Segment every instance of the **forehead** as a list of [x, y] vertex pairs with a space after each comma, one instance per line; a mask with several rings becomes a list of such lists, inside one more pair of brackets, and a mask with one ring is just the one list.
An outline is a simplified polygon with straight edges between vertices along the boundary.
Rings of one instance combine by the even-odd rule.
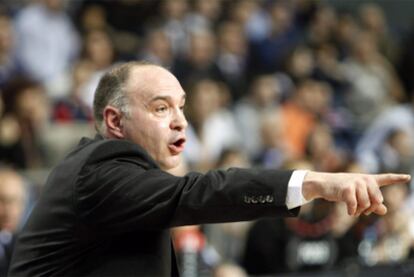
[[161, 96], [166, 97], [170, 97], [174, 99], [180, 99], [184, 97], [185, 93], [180, 84], [178, 80], [170, 72], [163, 68], [157, 66], [149, 65], [136, 67], [131, 69], [127, 84], [127, 90], [133, 98], [137, 98], [141, 100], [150, 100], [157, 97]]

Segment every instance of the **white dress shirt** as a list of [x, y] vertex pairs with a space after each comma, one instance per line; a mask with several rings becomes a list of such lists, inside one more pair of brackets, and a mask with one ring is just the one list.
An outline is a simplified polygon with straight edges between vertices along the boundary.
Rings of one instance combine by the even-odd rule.
[[303, 205], [311, 201], [305, 199], [303, 196], [302, 191], [302, 187], [303, 181], [308, 171], [306, 170], [294, 170], [288, 184], [288, 187], [286, 199], [286, 205], [288, 209], [292, 209]]

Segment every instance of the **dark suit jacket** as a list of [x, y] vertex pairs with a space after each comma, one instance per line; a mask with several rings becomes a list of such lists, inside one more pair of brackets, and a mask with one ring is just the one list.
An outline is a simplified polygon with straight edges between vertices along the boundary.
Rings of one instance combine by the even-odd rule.
[[94, 140], [83, 138], [76, 149], [69, 154], [51, 173], [40, 198], [18, 240], [12, 259], [10, 276], [169, 276], [177, 274], [168, 227], [193, 224], [251, 220], [260, 217], [282, 215], [296, 215], [299, 210], [287, 211], [285, 204], [287, 185], [291, 172], [247, 169], [214, 170], [206, 174], [191, 173], [183, 177], [175, 177], [161, 170], [151, 157], [140, 147], [128, 141], [104, 139], [98, 135]]

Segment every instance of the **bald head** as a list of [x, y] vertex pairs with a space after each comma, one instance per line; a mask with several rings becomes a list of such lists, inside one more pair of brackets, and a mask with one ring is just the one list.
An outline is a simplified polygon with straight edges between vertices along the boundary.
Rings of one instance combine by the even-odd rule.
[[95, 126], [98, 132], [103, 135], [105, 134], [105, 126], [103, 120], [103, 112], [106, 106], [110, 105], [120, 110], [125, 116], [129, 116], [128, 97], [128, 90], [127, 85], [131, 71], [134, 68], [154, 67], [161, 68], [160, 66], [143, 61], [133, 61], [114, 66], [112, 69], [105, 73], [101, 79], [95, 92], [93, 107], [95, 122]]
[[128, 78], [125, 83], [125, 90], [129, 97], [135, 94], [139, 94], [144, 95], [149, 94], [153, 94], [155, 89], [156, 90], [172, 88], [171, 86], [180, 86], [179, 82], [173, 74], [169, 71], [163, 67], [156, 65], [151, 64], [147, 64], [143, 66], [133, 66], [129, 71]]

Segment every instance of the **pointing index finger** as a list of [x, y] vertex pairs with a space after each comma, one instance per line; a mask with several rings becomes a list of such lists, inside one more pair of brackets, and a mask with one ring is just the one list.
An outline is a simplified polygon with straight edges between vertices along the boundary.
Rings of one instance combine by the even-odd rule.
[[387, 185], [402, 183], [406, 183], [410, 181], [411, 180], [411, 176], [408, 174], [398, 174], [389, 173], [385, 174], [375, 174], [374, 177], [380, 187]]

